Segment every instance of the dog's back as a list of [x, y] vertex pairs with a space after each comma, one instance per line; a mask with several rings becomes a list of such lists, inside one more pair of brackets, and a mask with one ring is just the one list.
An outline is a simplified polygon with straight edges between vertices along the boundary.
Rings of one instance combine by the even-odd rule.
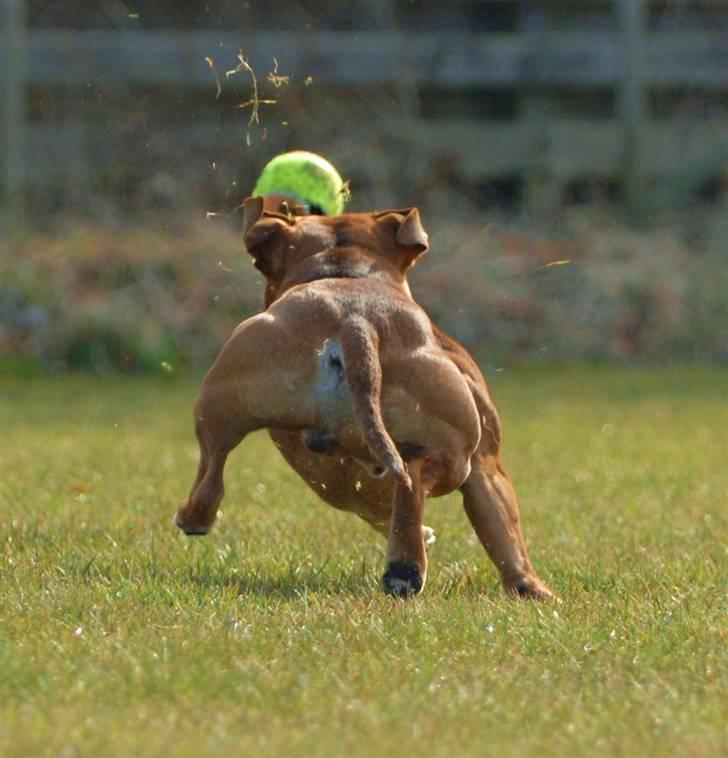
[[[314, 397], [318, 422], [315, 428], [304, 431], [310, 449], [349, 455], [361, 460], [369, 459], [360, 439], [378, 463], [398, 481], [410, 484], [400, 450], [438, 455], [448, 446], [466, 457], [478, 447], [479, 421], [475, 402], [464, 378], [438, 345], [428, 317], [414, 301], [385, 282], [361, 278], [323, 279], [294, 286], [285, 292], [267, 311], [283, 332], [299, 331], [295, 355], [279, 356], [289, 364], [297, 365], [304, 379], [298, 383], [304, 393]], [[451, 438], [454, 430], [460, 439], [459, 444]], [[443, 386], [449, 388], [444, 397], [441, 391]]]

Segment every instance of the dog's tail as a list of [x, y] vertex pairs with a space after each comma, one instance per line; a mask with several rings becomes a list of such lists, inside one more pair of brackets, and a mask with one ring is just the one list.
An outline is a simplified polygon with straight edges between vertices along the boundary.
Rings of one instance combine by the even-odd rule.
[[365, 440], [373, 455], [397, 481], [411, 489], [411, 480], [401, 456], [384, 425], [381, 409], [381, 395], [382, 373], [379, 357], [377, 332], [363, 319], [353, 318], [348, 320], [340, 336], [345, 365], [346, 378], [352, 395], [354, 415], [361, 428]]

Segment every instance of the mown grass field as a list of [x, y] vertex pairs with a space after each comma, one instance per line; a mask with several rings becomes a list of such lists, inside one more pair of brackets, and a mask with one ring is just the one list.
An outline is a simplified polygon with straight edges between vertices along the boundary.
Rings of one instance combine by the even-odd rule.
[[170, 523], [177, 503], [187, 493], [197, 461], [190, 412], [198, 383], [186, 380], [5, 379], [2, 386], [2, 502], [0, 506], [0, 691], [2, 755], [421, 755], [725, 755], [727, 698], [726, 593], [728, 374], [706, 369], [643, 371], [562, 369], [507, 371], [490, 376], [507, 435], [505, 457], [521, 497], [527, 539], [540, 574], [562, 598], [560, 606], [520, 602], [501, 595], [495, 572], [471, 534], [457, 496], [429, 502], [426, 521], [438, 530], [425, 595], [407, 604], [384, 597], [378, 588], [385, 544], [360, 521], [322, 505], [287, 469], [264, 434], [249, 438], [230, 459], [223, 516], [209, 538], [187, 539]]

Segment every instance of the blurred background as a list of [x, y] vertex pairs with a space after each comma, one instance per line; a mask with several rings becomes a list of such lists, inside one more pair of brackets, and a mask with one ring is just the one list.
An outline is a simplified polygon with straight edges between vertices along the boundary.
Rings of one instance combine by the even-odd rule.
[[438, 323], [469, 347], [486, 367], [571, 361], [647, 363], [727, 362], [728, 349], [728, 0], [385, 0], [329, 3], [322, 0], [87, 0], [82, 3], [45, 0], [0, 0], [2, 223], [0, 330], [2, 365], [11, 371], [176, 372], [204, 370], [236, 322], [261, 308], [262, 284], [242, 245], [238, 209], [268, 159], [285, 149], [308, 149], [327, 156], [350, 183], [353, 211], [418, 205], [431, 235], [433, 247], [412, 274], [413, 292]]

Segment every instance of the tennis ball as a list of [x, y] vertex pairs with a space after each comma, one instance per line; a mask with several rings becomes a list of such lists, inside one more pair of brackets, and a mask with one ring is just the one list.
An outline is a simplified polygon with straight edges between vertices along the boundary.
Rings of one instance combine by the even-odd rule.
[[275, 156], [264, 168], [253, 190], [253, 195], [272, 195], [277, 194], [291, 196], [312, 208], [318, 208], [324, 215], [333, 216], [342, 213], [346, 201], [344, 184], [340, 175], [331, 163], [317, 154], [305, 151], [293, 151]]

